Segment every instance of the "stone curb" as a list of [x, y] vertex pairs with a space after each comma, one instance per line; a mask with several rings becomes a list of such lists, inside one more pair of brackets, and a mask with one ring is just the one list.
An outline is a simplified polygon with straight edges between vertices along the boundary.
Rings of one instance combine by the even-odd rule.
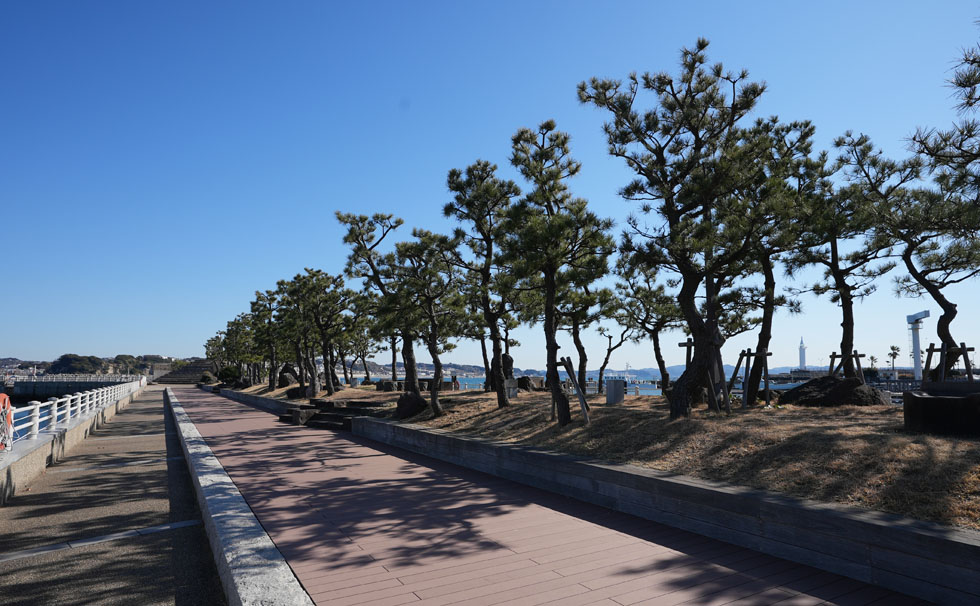
[[163, 395], [179, 430], [181, 446], [186, 458], [212, 551], [229, 606], [312, 606], [312, 601], [264, 529], [171, 390], [167, 388]]
[[26, 439], [16, 442], [12, 450], [0, 456], [0, 505], [4, 504], [22, 487], [27, 485], [45, 472], [47, 467], [64, 458], [69, 451], [88, 437], [90, 433], [105, 424], [143, 392], [144, 386], [133, 393], [96, 410], [90, 411], [82, 416], [73, 417], [67, 426], [54, 429], [47, 428], [41, 431], [36, 439]]
[[355, 417], [352, 430], [354, 434], [420, 454], [689, 531], [939, 603], [954, 604], [980, 604], [980, 533], [841, 505], [802, 500], [775, 493], [713, 482], [632, 465], [608, 463], [527, 447], [476, 438], [389, 420]]

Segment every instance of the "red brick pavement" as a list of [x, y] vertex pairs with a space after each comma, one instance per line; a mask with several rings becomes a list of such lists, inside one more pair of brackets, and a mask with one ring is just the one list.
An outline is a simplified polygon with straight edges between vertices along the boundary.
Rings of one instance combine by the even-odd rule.
[[876, 604], [916, 604], [920, 601], [832, 574], [461, 468], [351, 435], [281, 424], [271, 415], [198, 389], [173, 387], [174, 392], [316, 604], [327, 605], [531, 605], [535, 604], [617, 606], [637, 604], [757, 605]]

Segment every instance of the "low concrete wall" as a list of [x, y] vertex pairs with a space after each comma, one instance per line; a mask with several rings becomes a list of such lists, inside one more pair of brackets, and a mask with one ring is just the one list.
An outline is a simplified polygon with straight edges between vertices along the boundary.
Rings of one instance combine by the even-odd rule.
[[141, 389], [99, 410], [90, 412], [80, 417], [74, 417], [68, 426], [43, 430], [36, 439], [25, 438], [15, 443], [12, 450], [0, 456], [0, 505], [4, 504], [19, 490], [23, 489], [44, 472], [46, 467], [62, 459], [94, 430], [103, 425], [128, 406], [133, 399], [142, 393]]
[[611, 464], [541, 450], [451, 434], [444, 431], [390, 421], [361, 417], [353, 419], [354, 434], [449, 462], [773, 555], [939, 603], [958, 604], [980, 604], [980, 533], [844, 506], [806, 501], [764, 491], [722, 484], [630, 465]]
[[191, 476], [209, 540], [228, 603], [232, 606], [246, 605], [253, 606], [312, 606], [313, 603], [274, 544], [250, 509], [248, 505], [172, 392], [168, 387], [163, 395], [178, 428], [181, 445]]
[[[282, 415], [287, 413], [288, 403], [283, 401], [244, 393], [229, 389], [220, 389], [220, 395], [228, 398], [254, 407], [274, 415]], [[206, 392], [211, 389], [207, 387], [202, 387]]]

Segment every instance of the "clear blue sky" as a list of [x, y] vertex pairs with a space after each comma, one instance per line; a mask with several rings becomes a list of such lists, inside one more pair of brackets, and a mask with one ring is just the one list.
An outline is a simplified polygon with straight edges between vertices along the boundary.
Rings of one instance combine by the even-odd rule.
[[[948, 126], [954, 118], [952, 92], [944, 85], [960, 49], [977, 42], [980, 7], [974, 2], [664, 3], [644, 2], [350, 2], [7, 2], [0, 9], [0, 202], [4, 256], [0, 356], [50, 360], [63, 353], [203, 355], [202, 343], [247, 306], [254, 292], [311, 266], [339, 273], [346, 255], [333, 211], [393, 212], [414, 226], [446, 231], [452, 226], [441, 217], [447, 171], [485, 157], [516, 178], [507, 161], [511, 134], [550, 117], [572, 135], [573, 153], [584, 165], [572, 189], [621, 226], [634, 207], [616, 195], [629, 176], [605, 151], [601, 111], [577, 103], [576, 84], [592, 76], [621, 78], [631, 71], [677, 71], [678, 50], [703, 36], [711, 40], [710, 57], [767, 82], [769, 89], [755, 115], [814, 121], [821, 149], [847, 128], [867, 133], [892, 156], [904, 156], [905, 139], [918, 126]], [[938, 308], [927, 300], [896, 299], [887, 280], [858, 309], [857, 347], [882, 359], [892, 343], [908, 350], [904, 315], [932, 308], [926, 339], [932, 338]], [[776, 317], [773, 365], [796, 364], [798, 339], [806, 338], [810, 364], [824, 363], [839, 343], [838, 309], [826, 301], [805, 297], [803, 317]], [[950, 292], [962, 309], [953, 334], [972, 343], [980, 338], [980, 316], [968, 306], [980, 299], [976, 281]], [[527, 329], [516, 336], [525, 344], [514, 352], [518, 367], [544, 367], [541, 331]], [[654, 366], [648, 344], [617, 351], [613, 366]], [[461, 363], [479, 363], [479, 347], [463, 343], [451, 357]], [[727, 360], [755, 337], [733, 338], [726, 347]], [[682, 351], [669, 348], [668, 363], [682, 362]], [[589, 358], [602, 359], [597, 338]]]

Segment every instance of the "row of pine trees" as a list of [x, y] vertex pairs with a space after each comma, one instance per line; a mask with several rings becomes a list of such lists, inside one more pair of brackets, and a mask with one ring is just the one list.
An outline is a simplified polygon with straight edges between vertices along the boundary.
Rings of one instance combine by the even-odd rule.
[[[945, 289], [980, 274], [980, 123], [970, 117], [978, 102], [980, 55], [974, 48], [964, 52], [952, 80], [964, 118], [947, 129], [920, 128], [910, 135], [909, 158], [889, 159], [866, 136], [847, 132], [835, 140], [833, 152], [813, 151], [814, 124], [750, 116], [767, 86], [707, 60], [707, 40], [682, 50], [679, 73], [630, 74], [625, 80], [592, 79], [577, 86], [579, 101], [601, 111], [609, 155], [622, 161], [634, 175], [619, 191], [637, 207], [617, 240], [612, 221], [597, 216], [569, 185], [582, 166], [573, 158], [569, 136], [550, 120], [513, 134], [510, 160], [523, 182], [498, 177], [498, 166], [483, 159], [448, 173], [444, 215], [458, 224], [450, 235], [414, 229], [409, 240], [394, 242], [404, 221], [389, 214], [360, 215], [337, 212], [349, 253], [342, 275], [311, 269], [257, 295], [249, 310], [207, 343], [208, 357], [240, 365], [256, 378], [268, 372], [271, 388], [283, 363], [296, 364], [311, 393], [338, 388], [337, 364], [345, 374], [385, 348], [402, 353], [407, 391], [419, 393], [415, 346], [424, 346], [435, 367], [429, 406], [439, 416], [443, 357], [460, 338], [480, 341], [488, 380], [501, 408], [510, 405], [504, 385], [504, 356], [515, 343], [508, 334], [521, 323], [543, 327], [554, 415], [563, 426], [571, 420], [569, 404], [559, 382], [558, 332], [568, 332], [575, 347], [580, 383], [584, 383], [588, 357], [580, 335], [596, 325], [607, 341], [601, 372], [615, 349], [630, 341], [649, 340], [669, 394], [671, 418], [686, 416], [707, 388], [709, 408], [728, 407], [723, 390], [715, 393], [711, 373], [720, 363], [721, 347], [732, 335], [757, 330], [757, 350], [768, 349], [776, 309], [801, 310], [797, 296], [805, 292], [827, 296], [841, 308], [841, 352], [854, 350], [854, 303], [874, 291], [884, 274], [899, 266], [894, 288], [899, 295], [930, 297], [943, 311], [937, 322], [938, 339], [952, 349], [959, 347], [950, 326], [958, 311]], [[672, 384], [659, 346], [662, 332], [681, 328], [694, 339], [693, 363]], [[762, 369], [756, 357], [744, 402], [753, 404]], [[798, 273], [814, 266], [818, 279], [803, 284]], [[316, 358], [323, 357], [328, 376], [320, 380]], [[852, 361], [844, 362], [845, 377], [857, 374]]]

